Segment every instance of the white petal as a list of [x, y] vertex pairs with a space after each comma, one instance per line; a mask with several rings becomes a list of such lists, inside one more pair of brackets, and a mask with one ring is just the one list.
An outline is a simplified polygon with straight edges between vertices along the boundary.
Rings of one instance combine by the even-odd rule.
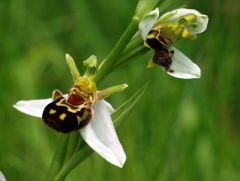
[[171, 47], [170, 50], [174, 50], [174, 54], [172, 58], [172, 64], [170, 67], [171, 70], [173, 70], [173, 72], [166, 72], [170, 75], [177, 78], [187, 79], [200, 78], [201, 74], [201, 71], [199, 67], [194, 63], [186, 56], [181, 52], [177, 49], [173, 47]]
[[159, 17], [159, 10], [157, 7], [156, 9], [152, 11], [142, 18], [142, 19], [139, 24], [139, 30], [140, 34], [144, 41], [146, 38], [146, 37], [150, 31], [156, 23]]
[[43, 111], [46, 106], [53, 101], [52, 98], [47, 98], [49, 99], [30, 100], [27, 100], [19, 101], [14, 105], [12, 106], [15, 108], [19, 111], [32, 116], [39, 117], [41, 118], [42, 116]]
[[111, 105], [109, 108], [110, 104], [103, 100], [101, 100], [93, 106], [94, 112], [93, 120], [85, 127], [80, 130], [80, 132], [83, 138], [89, 146], [101, 156], [109, 162], [119, 167], [123, 167], [124, 163], [126, 159], [126, 156], [121, 144], [118, 139], [117, 135], [115, 131], [109, 110], [110, 107], [112, 109]]
[[103, 100], [106, 107], [110, 114], [112, 114], [115, 110], [109, 102]]
[[2, 172], [0, 170], [0, 181], [6, 181], [6, 179]]
[[[186, 26], [190, 34], [196, 34], [204, 32], [206, 30], [208, 23], [208, 16], [201, 13], [193, 9], [180, 8], [164, 14], [164, 15], [160, 17], [160, 20], [163, 19], [169, 16], [166, 20], [165, 22], [170, 22], [175, 21], [181, 17], [187, 15], [192, 14], [196, 16], [197, 16], [197, 20], [196, 25], [198, 25], [194, 27], [190, 26]], [[169, 15], [173, 14], [170, 17]]]

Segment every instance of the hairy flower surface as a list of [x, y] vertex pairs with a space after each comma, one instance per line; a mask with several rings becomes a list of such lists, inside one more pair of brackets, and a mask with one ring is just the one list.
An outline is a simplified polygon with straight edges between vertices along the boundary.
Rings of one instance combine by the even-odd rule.
[[172, 46], [176, 41], [180, 39], [193, 39], [197, 38], [197, 34], [204, 32], [206, 30], [208, 22], [208, 17], [202, 14], [195, 10], [182, 8], [171, 11], [166, 13], [159, 18], [159, 12], [158, 8], [149, 13], [143, 18], [139, 24], [139, 32], [141, 36], [144, 41], [145, 46], [149, 48], [154, 50], [154, 54], [153, 58], [149, 61], [148, 66], [150, 68], [157, 64], [164, 68], [166, 72], [170, 75], [174, 77], [185, 79], [198, 78], [201, 76], [201, 71], [199, 67], [180, 51]]
[[85, 63], [87, 70], [85, 74], [81, 77], [75, 66], [73, 59], [67, 54], [67, 62], [70, 68], [74, 81], [74, 86], [70, 89], [68, 94], [63, 95], [60, 91], [54, 90], [52, 98], [35, 100], [25, 100], [19, 101], [13, 106], [19, 111], [29, 115], [41, 118], [50, 127], [59, 132], [68, 133], [72, 131], [79, 131], [82, 137], [89, 146], [101, 156], [109, 162], [119, 167], [123, 166], [126, 159], [126, 156], [121, 144], [118, 139], [111, 117], [111, 114], [114, 110], [110, 103], [109, 103], [103, 99], [113, 93], [121, 91], [128, 86], [124, 84], [106, 89], [102, 91], [96, 91], [96, 86], [93, 79], [94, 73], [97, 70], [96, 65], [96, 57], [93, 57]]

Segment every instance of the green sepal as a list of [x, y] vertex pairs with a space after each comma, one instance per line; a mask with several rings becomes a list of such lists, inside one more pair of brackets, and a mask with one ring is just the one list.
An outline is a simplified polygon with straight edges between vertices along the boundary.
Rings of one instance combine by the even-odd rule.
[[161, 29], [161, 35], [170, 40], [173, 42], [174, 42], [181, 38], [193, 40], [197, 38], [198, 37], [194, 34], [189, 33], [188, 27], [197, 27], [198, 19], [198, 17], [197, 16], [193, 14], [189, 14], [181, 16], [177, 19], [174, 21], [172, 21], [168, 22], [168, 18], [169, 20], [174, 14], [175, 16], [176, 11], [171, 11], [173, 12], [169, 12], [168, 15], [167, 15], [162, 18], [160, 18], [158, 22], [154, 28], [157, 29]]
[[83, 63], [86, 68], [85, 74], [83, 75], [88, 76], [94, 76], [96, 73], [98, 69], [98, 64], [97, 57], [94, 55], [90, 56], [87, 60], [86, 59]]
[[121, 92], [127, 88], [129, 86], [126, 84], [122, 84], [115, 86], [104, 89], [105, 90], [98, 91], [96, 98], [96, 101], [107, 98], [109, 96], [113, 94]]
[[97, 67], [97, 62], [98, 64], [97, 57], [95, 55], [91, 55], [88, 59], [86, 59], [83, 63], [85, 67], [90, 68]]
[[69, 68], [72, 75], [73, 81], [75, 82], [80, 76], [80, 74], [77, 68], [73, 58], [68, 54], [66, 54], [66, 62]]
[[184, 16], [181, 16], [178, 20], [178, 24], [181, 25], [179, 24], [184, 24], [188, 26], [194, 26], [192, 27], [197, 26], [197, 16], [193, 14], [188, 14]]
[[182, 25], [175, 24], [171, 23], [166, 24], [162, 25], [161, 32], [162, 36], [163, 36], [168, 39], [172, 41], [173, 42], [177, 41], [178, 40], [182, 37], [183, 31], [184, 33], [185, 27]]

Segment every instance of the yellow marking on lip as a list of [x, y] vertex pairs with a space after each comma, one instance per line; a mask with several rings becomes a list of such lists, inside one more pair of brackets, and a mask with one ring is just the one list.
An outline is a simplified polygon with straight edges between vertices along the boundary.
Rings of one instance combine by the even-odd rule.
[[62, 113], [59, 117], [60, 120], [63, 121], [64, 121], [65, 117], [66, 117], [66, 113]]
[[77, 116], [78, 124], [80, 124], [82, 120], [83, 119], [79, 116]]
[[55, 114], [56, 112], [56, 110], [52, 109], [50, 109], [49, 114]]
[[81, 117], [77, 115], [78, 124], [79, 124], [86, 119], [88, 114], [86, 110], [83, 115], [81, 116], [83, 117]]
[[62, 106], [67, 108], [67, 112], [68, 111], [72, 113], [75, 113], [79, 111], [80, 111], [83, 106], [84, 105], [74, 106], [73, 105], [74, 109], [72, 108], [68, 105], [67, 104], [65, 97], [64, 99], [63, 99], [56, 103], [56, 106], [60, 106], [61, 107]]

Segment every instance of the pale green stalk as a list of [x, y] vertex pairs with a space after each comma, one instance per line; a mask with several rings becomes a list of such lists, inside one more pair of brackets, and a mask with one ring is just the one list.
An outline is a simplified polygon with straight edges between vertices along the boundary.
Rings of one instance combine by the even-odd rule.
[[99, 70], [95, 78], [95, 80], [97, 84], [102, 80], [105, 78], [105, 77], [109, 72], [112, 66], [115, 62], [117, 60], [118, 60], [121, 55], [122, 52], [125, 48], [137, 30], [139, 21], [140, 21], [138, 17], [134, 16], [131, 22], [121, 37], [114, 47], [110, 53], [102, 63], [99, 68]]
[[122, 53], [122, 54], [121, 56], [126, 54], [127, 53], [131, 52], [131, 51], [137, 47], [142, 46], [143, 46], [143, 40], [139, 33], [136, 33], [129, 43], [128, 44]]
[[92, 153], [93, 153], [93, 150], [85, 143], [83, 147], [70, 158], [68, 162], [65, 163], [63, 168], [60, 171], [56, 177], [56, 181], [60, 181], [64, 180], [65, 177], [78, 165], [84, 160]]
[[76, 149], [77, 145], [79, 141], [80, 136], [78, 131], [74, 131], [76, 132], [71, 132], [69, 135], [69, 139], [67, 147], [66, 154], [65, 159], [66, 157], [65, 161], [69, 159], [74, 153]]
[[62, 167], [65, 159], [66, 150], [68, 142], [69, 136], [70, 135], [67, 135], [61, 134], [58, 139], [59, 139], [58, 142], [56, 149], [56, 151], [53, 159], [49, 169], [47, 175], [46, 181], [51, 181], [55, 180], [55, 177], [59, 171]]
[[160, 0], [139, 0], [139, 2], [136, 8], [135, 15], [139, 17], [140, 19], [142, 18], [148, 13], [156, 7], [160, 2]]
[[135, 59], [139, 56], [143, 55], [149, 51], [149, 49], [145, 47], [143, 46], [144, 45], [140, 46], [134, 49], [128, 53], [124, 54], [116, 63], [115, 65], [114, 63], [112, 70], [116, 69], [120, 66], [121, 66], [126, 63], [133, 59]]

